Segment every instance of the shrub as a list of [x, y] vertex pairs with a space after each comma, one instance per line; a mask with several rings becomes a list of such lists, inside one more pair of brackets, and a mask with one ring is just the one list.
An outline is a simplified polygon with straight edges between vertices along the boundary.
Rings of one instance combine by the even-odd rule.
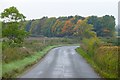
[[[109, 74], [112, 74], [111, 78], [113, 76], [117, 77], [118, 73], [118, 47], [116, 46], [103, 46], [99, 47], [96, 51], [94, 56], [94, 60], [97, 64], [101, 70]], [[120, 50], [120, 47], [119, 48]]]
[[[112, 39], [105, 39], [102, 41], [98, 38], [96, 37], [88, 39], [83, 39], [82, 42], [81, 47], [87, 54], [88, 52], [87, 56], [89, 56], [94, 62], [98, 67], [99, 68], [99, 72], [103, 74], [101, 75], [106, 78], [117, 78], [118, 76], [118, 68], [119, 70], [118, 65], [119, 64], [118, 57], [118, 51], [120, 48], [120, 47], [116, 46], [113, 46], [115, 45], [111, 43]], [[102, 42], [104, 41], [105, 41], [107, 42]]]
[[96, 37], [93, 37], [89, 39], [84, 38], [82, 41], [82, 43], [81, 47], [91, 56], [95, 55], [94, 54], [94, 53], [101, 43], [101, 40], [100, 39]]

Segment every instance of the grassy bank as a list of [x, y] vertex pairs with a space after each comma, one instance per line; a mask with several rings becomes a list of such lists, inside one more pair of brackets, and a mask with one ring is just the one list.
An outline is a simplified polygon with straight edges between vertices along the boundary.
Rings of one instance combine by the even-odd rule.
[[99, 70], [98, 66], [97, 66], [91, 58], [83, 49], [79, 47], [79, 48], [76, 49], [76, 50], [82, 57], [86, 59], [89, 64], [90, 62], [90, 64], [95, 70], [96, 71], [98, 72]]
[[2, 75], [2, 42], [0, 42], [0, 79]]
[[[95, 71], [99, 73], [101, 77], [102, 76], [104, 78], [118, 78], [118, 57], [116, 52], [118, 51], [116, 50], [107, 50], [104, 48], [105, 49], [100, 49], [102, 50], [97, 53], [99, 54], [95, 54], [95, 58], [92, 57], [87, 54], [89, 53], [86, 53], [83, 49], [79, 47], [79, 48], [76, 49], [76, 51], [86, 59], [89, 64], [91, 64], [91, 65], [95, 70]], [[111, 53], [108, 53], [108, 51], [111, 51]], [[115, 56], [112, 55], [113, 53], [114, 55]], [[103, 51], [102, 53], [100, 52]]]
[[21, 60], [14, 61], [9, 63], [4, 63], [2, 67], [3, 70], [2, 75], [3, 73], [3, 77], [8, 78], [12, 77], [12, 78], [17, 76], [18, 74], [22, 72], [27, 68], [28, 68], [37, 62], [44, 57], [47, 52], [51, 49], [57, 47], [58, 45], [54, 46], [49, 46], [47, 47], [43, 50], [39, 52], [38, 52], [35, 54], [31, 56], [25, 58]]

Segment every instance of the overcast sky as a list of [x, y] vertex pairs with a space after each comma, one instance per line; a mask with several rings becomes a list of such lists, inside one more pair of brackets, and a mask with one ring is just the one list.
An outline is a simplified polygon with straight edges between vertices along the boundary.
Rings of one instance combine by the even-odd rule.
[[115, 16], [116, 20], [117, 23], [118, 21], [117, 22], [118, 18], [118, 1], [120, 0], [0, 0], [0, 13], [6, 8], [13, 6], [18, 7], [16, 8], [28, 18], [26, 19], [38, 19], [44, 17], [42, 16], [55, 17], [64, 16], [68, 16], [73, 15], [71, 16], [77, 15], [84, 16], [86, 16], [84, 17], [93, 15], [100, 16], [107, 15], [111, 15]]

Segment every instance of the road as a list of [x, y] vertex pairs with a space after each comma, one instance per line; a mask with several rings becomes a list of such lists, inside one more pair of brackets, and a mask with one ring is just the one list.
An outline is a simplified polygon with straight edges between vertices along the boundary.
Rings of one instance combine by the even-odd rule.
[[31, 69], [28, 71], [27, 71], [23, 74], [22, 74], [21, 78], [100, 78], [97, 73], [95, 73], [93, 69], [91, 67], [86, 61], [83, 57], [78, 54], [77, 53], [75, 50], [78, 46], [62, 46], [64, 47], [60, 47], [52, 49], [46, 56]]

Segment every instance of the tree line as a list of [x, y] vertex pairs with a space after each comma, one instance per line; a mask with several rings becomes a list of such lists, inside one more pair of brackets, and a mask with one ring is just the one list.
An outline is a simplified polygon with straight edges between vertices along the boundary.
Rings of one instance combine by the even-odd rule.
[[106, 15], [101, 17], [93, 16], [84, 17], [77, 15], [75, 16], [61, 17], [55, 18], [57, 17], [53, 17], [47, 18], [49, 17], [44, 17], [40, 19], [26, 21], [24, 25], [25, 30], [26, 30], [31, 33], [32, 36], [36, 36], [39, 35], [39, 36], [41, 35], [49, 37], [76, 37], [74, 36], [79, 37], [77, 36], [82, 37], [82, 36], [91, 37], [89, 36], [95, 34], [99, 37], [113, 37], [115, 34], [115, 20], [114, 16]]
[[38, 36], [55, 37], [79, 37], [80, 39], [94, 37], [92, 36], [103, 37], [113, 37], [115, 34], [115, 20], [114, 16], [110, 15], [106, 15], [101, 17], [93, 16], [83, 17], [78, 15], [72, 16], [62, 16], [57, 18], [55, 17], [49, 17], [51, 18], [46, 17], [40, 18], [42, 19], [25, 20], [26, 17], [21, 13], [17, 10], [17, 8], [13, 6], [14, 7], [12, 7], [5, 9], [4, 10], [1, 14], [1, 18], [3, 19], [2, 24], [2, 37], [7, 37], [10, 41], [10, 43], [19, 43], [23, 42], [24, 38], [28, 36], [28, 33], [31, 36]]

